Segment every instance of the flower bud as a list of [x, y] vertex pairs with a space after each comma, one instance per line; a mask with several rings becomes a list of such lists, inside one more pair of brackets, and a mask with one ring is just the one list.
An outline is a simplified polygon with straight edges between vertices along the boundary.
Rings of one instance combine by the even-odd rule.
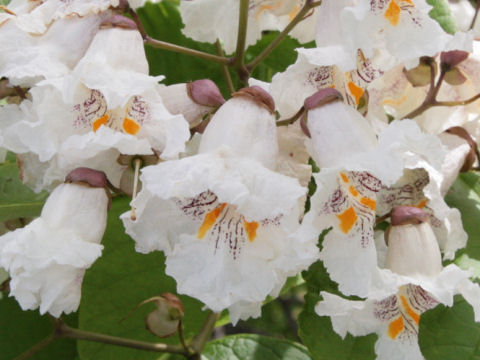
[[447, 71], [455, 67], [468, 58], [469, 54], [469, 53], [464, 51], [458, 50], [452, 50], [454, 51], [442, 52], [440, 56], [441, 66], [441, 67], [443, 71]]
[[199, 147], [199, 153], [213, 152], [223, 148], [228, 148], [233, 151], [235, 155], [254, 159], [270, 169], [274, 169], [277, 165], [278, 147], [274, 108], [274, 101], [268, 93], [259, 87], [254, 86], [249, 88], [242, 89], [233, 94], [233, 98], [222, 105], [211, 119], [202, 136]]
[[107, 188], [107, 178], [104, 172], [84, 167], [80, 167], [72, 171], [66, 176], [65, 181], [67, 183], [82, 183], [86, 184], [91, 187], [96, 188]]
[[313, 151], [313, 158], [319, 167], [331, 167], [338, 166], [345, 159], [353, 154], [356, 154], [369, 151], [375, 148], [377, 141], [373, 130], [369, 122], [354, 109], [342, 102], [340, 93], [334, 89], [328, 88], [319, 91], [305, 100], [306, 118], [306, 125], [311, 136]]
[[146, 328], [153, 334], [159, 337], [163, 338], [171, 336], [177, 331], [181, 319], [184, 315], [184, 308], [179, 298], [171, 293], [164, 293], [159, 296], [149, 299], [149, 301], [153, 301], [156, 306], [155, 310], [147, 315], [146, 320]]
[[428, 216], [423, 210], [413, 207], [402, 206], [393, 209], [392, 214], [392, 225], [388, 233], [388, 247], [386, 256], [385, 267], [400, 275], [420, 277], [433, 277], [439, 274], [442, 269], [441, 255], [438, 243], [431, 227], [427, 220]]
[[175, 115], [182, 114], [192, 129], [201, 123], [204, 116], [212, 112], [217, 108], [221, 106], [225, 101], [218, 88], [215, 83], [207, 79], [193, 81], [190, 83], [183, 83], [160, 87], [159, 91], [165, 106], [169, 112]]
[[433, 65], [434, 73], [435, 77], [437, 73], [437, 64], [432, 58], [428, 57], [422, 57], [418, 66], [409, 70], [403, 69], [404, 74], [413, 87], [419, 87], [426, 86], [430, 84], [432, 74], [431, 73], [431, 68]]
[[275, 114], [275, 106], [274, 99], [265, 90], [258, 86], [252, 86], [250, 87], [244, 88], [232, 94], [234, 98], [235, 97], [246, 97], [251, 99], [261, 106], [262, 106], [269, 110], [271, 114]]
[[212, 81], [208, 79], [204, 79], [191, 82], [187, 84], [187, 92], [189, 96], [196, 104], [210, 107], [217, 108], [221, 106], [225, 101], [216, 84]]
[[465, 75], [456, 67], [446, 72], [445, 75], [444, 80], [449, 84], [455, 86], [462, 85], [467, 79]]
[[137, 30], [138, 28], [135, 22], [131, 19], [121, 15], [113, 15], [102, 21], [102, 22], [99, 27], [103, 29], [108, 28], [119, 28], [133, 30]]

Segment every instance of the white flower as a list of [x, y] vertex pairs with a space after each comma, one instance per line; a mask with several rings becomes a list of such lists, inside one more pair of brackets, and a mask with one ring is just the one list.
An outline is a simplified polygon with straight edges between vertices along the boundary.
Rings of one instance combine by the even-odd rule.
[[182, 151], [189, 137], [188, 124], [181, 115], [173, 116], [165, 109], [158, 91], [158, 78], [148, 76], [148, 67], [141, 37], [137, 30], [109, 28], [98, 32], [86, 54], [68, 77], [52, 80], [46, 80], [30, 90], [32, 101], [26, 100], [21, 104], [22, 118], [3, 123], [3, 146], [17, 153], [33, 153], [25, 158], [24, 166], [43, 169], [35, 176], [33, 187], [37, 190], [50, 186], [61, 180], [69, 171], [79, 166], [86, 166], [104, 171], [115, 186], [119, 185], [124, 166], [116, 162], [120, 154], [133, 155], [156, 154], [164, 159], [175, 158]]
[[29, 87], [43, 79], [47, 79], [65, 75], [69, 73], [84, 54], [98, 29], [102, 19], [102, 15], [91, 15], [80, 18], [76, 17], [56, 20], [42, 35], [33, 35], [18, 28], [16, 23], [9, 21], [0, 27], [0, 46], [3, 50], [0, 54], [0, 76], [9, 78], [10, 84]]
[[[325, 236], [320, 256], [333, 280], [339, 283], [339, 290], [348, 295], [366, 296], [377, 273], [377, 258], [374, 240], [374, 231], [378, 202], [377, 197], [381, 190], [395, 183], [402, 175], [407, 164], [411, 161], [425, 158], [441, 167], [443, 149], [438, 139], [430, 135], [423, 134], [413, 122], [408, 120], [393, 122], [382, 132], [377, 140], [369, 122], [352, 108], [338, 100], [338, 93], [331, 89], [326, 89], [306, 100], [305, 107], [309, 110], [307, 114], [307, 124], [311, 137], [309, 148], [311, 155], [321, 170], [314, 178], [317, 185], [317, 191], [311, 199], [311, 211], [305, 215], [302, 225], [302, 236], [316, 237], [318, 233], [331, 227], [331, 231]], [[322, 101], [322, 97], [325, 102], [332, 101], [320, 107], [314, 107], [317, 101]]]
[[421, 56], [432, 56], [441, 51], [454, 42], [458, 49], [468, 46], [468, 41], [463, 42], [458, 41], [462, 35], [453, 41], [454, 37], [444, 32], [438, 23], [429, 16], [431, 6], [424, 0], [341, 0], [326, 0], [319, 9], [316, 40], [317, 48], [311, 50], [312, 55], [316, 57], [319, 65], [330, 65], [337, 64], [345, 71], [354, 69], [357, 50], [361, 49], [367, 58], [372, 58], [377, 50], [386, 51], [390, 56], [390, 64], [401, 63], [413, 64]]
[[271, 82], [270, 90], [275, 101], [279, 112], [282, 118], [288, 118], [293, 116], [303, 105], [305, 99], [322, 89], [329, 88], [333, 88], [339, 91], [342, 95], [347, 103], [354, 108], [362, 108], [368, 101], [365, 91], [369, 83], [384, 73], [375, 60], [366, 59], [359, 50], [358, 53], [356, 67], [354, 71], [343, 72], [340, 68], [335, 65], [331, 66], [321, 66], [316, 63], [316, 59], [312, 56], [308, 49], [296, 49], [299, 53], [296, 63], [289, 66], [285, 72], [275, 74]]
[[286, 278], [307, 267], [316, 257], [315, 242], [304, 243], [290, 236], [297, 227], [300, 214], [298, 201], [307, 191], [299, 185], [297, 180], [274, 172], [277, 162], [277, 141], [272, 99], [256, 87], [239, 91], [235, 97], [224, 104], [213, 117], [201, 139], [198, 155], [163, 163], [145, 168], [141, 173], [142, 190], [132, 204], [136, 210], [136, 221], [131, 221], [129, 212], [121, 216], [128, 232], [135, 240], [137, 251], [144, 252], [163, 250], [167, 255], [166, 272], [176, 279], [178, 291], [199, 299], [216, 312], [228, 308], [233, 323], [251, 316], [259, 316], [261, 304], [267, 295], [277, 295]]
[[[240, 0], [181, 0], [180, 5], [180, 10], [185, 27], [183, 33], [197, 41], [214, 43], [218, 39], [222, 41], [227, 54], [233, 53], [236, 47], [238, 26], [239, 8]], [[288, 23], [292, 20], [304, 4], [305, 0], [252, 0], [249, 5], [248, 16], [248, 25], [246, 37], [246, 45], [251, 45], [261, 38], [262, 30], [283, 30]], [[314, 39], [315, 14], [300, 23], [291, 34], [304, 43]]]
[[334, 330], [343, 337], [348, 332], [355, 336], [360, 336], [375, 332], [380, 336], [374, 348], [379, 359], [423, 359], [418, 344], [418, 329], [421, 314], [440, 303], [452, 307], [454, 294], [462, 294], [473, 307], [476, 321], [480, 321], [480, 304], [478, 300], [480, 293], [480, 287], [468, 280], [469, 273], [452, 264], [442, 269], [440, 250], [434, 234], [426, 219], [427, 215], [417, 208], [395, 208], [392, 217], [392, 225], [388, 237], [388, 249], [386, 254], [384, 276], [379, 282], [379, 287], [386, 284], [393, 294], [370, 294], [366, 301], [349, 301], [328, 293], [322, 292], [323, 300], [316, 305], [315, 310], [318, 315], [331, 317]]
[[75, 182], [59, 185], [52, 193], [45, 204], [40, 217], [29, 224], [24, 228], [15, 230], [0, 237], [0, 265], [10, 273], [11, 296], [15, 296], [23, 310], [39, 308], [41, 314], [48, 312], [57, 318], [62, 313], [70, 313], [79, 307], [82, 280], [85, 272], [101, 254], [102, 248], [100, 244], [106, 225], [106, 217], [109, 200], [105, 189], [101, 187], [91, 187], [85, 183], [77, 182], [78, 178]]

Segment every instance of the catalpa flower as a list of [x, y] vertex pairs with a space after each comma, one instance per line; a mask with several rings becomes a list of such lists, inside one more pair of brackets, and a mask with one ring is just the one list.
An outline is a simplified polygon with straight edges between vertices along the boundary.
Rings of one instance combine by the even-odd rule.
[[476, 321], [480, 321], [480, 287], [468, 279], [469, 274], [452, 264], [442, 269], [440, 249], [428, 221], [428, 215], [418, 208], [399, 207], [394, 209], [392, 216], [392, 226], [387, 237], [388, 245], [385, 262], [387, 276], [383, 279], [394, 293], [383, 297], [378, 294], [371, 294], [366, 301], [350, 301], [325, 292], [320, 293], [324, 299], [316, 305], [315, 310], [318, 315], [331, 317], [333, 328], [342, 337], [349, 333], [355, 336], [361, 336], [376, 332], [379, 337], [375, 346], [377, 359], [404, 359], [423, 360], [418, 344], [418, 331], [422, 313], [440, 304], [452, 307], [454, 294], [462, 294], [474, 309]]
[[454, 46], [458, 49], [468, 48], [471, 39], [468, 35], [460, 34], [455, 38], [444, 31], [437, 22], [428, 16], [432, 7], [424, 0], [361, 0], [357, 1], [349, 0], [325, 0], [319, 10], [316, 40], [317, 48], [311, 50], [312, 56], [316, 57], [319, 65], [330, 65], [337, 64], [345, 71], [353, 70], [355, 66], [355, 59], [358, 48], [362, 50], [367, 58], [372, 58], [378, 50], [385, 51], [390, 57], [390, 66], [400, 63], [414, 64], [420, 56], [432, 56], [450, 46]]
[[275, 74], [270, 85], [270, 91], [275, 100], [280, 114], [282, 118], [290, 118], [302, 107], [305, 99], [322, 89], [333, 88], [339, 91], [345, 100], [345, 102], [354, 108], [364, 109], [368, 102], [368, 97], [366, 90], [369, 84], [375, 79], [379, 77], [383, 74], [383, 70], [374, 60], [366, 59], [360, 50], [358, 53], [356, 70], [345, 72], [335, 65], [329, 66], [321, 66], [316, 63], [316, 59], [312, 57], [308, 49], [297, 49], [298, 53], [298, 57], [296, 63], [289, 66], [285, 72]]
[[[4, 123], [4, 147], [23, 155], [24, 181], [38, 190], [56, 183], [69, 171], [79, 166], [87, 166], [105, 171], [113, 184], [118, 185], [125, 166], [116, 162], [119, 154], [134, 155], [144, 155], [155, 154], [165, 159], [174, 158], [184, 149], [185, 142], [189, 137], [188, 125], [181, 115], [173, 116], [164, 108], [158, 89], [157, 78], [148, 76], [148, 64], [146, 60], [142, 39], [138, 31], [127, 27], [133, 25], [128, 19], [115, 17], [107, 20], [108, 24], [115, 24], [114, 28], [102, 28], [96, 35], [87, 52], [69, 76], [46, 81], [30, 90], [32, 101], [25, 100], [21, 105], [22, 120]], [[29, 168], [35, 168], [37, 173], [29, 179]]]
[[106, 178], [104, 174], [89, 169], [81, 168], [74, 171], [67, 176], [66, 183], [60, 185], [51, 193], [42, 210], [41, 216], [33, 221], [25, 227], [6, 234], [0, 237], [0, 266], [6, 269], [11, 276], [10, 287], [10, 295], [16, 298], [23, 310], [35, 309], [39, 307], [41, 315], [47, 312], [56, 317], [77, 310], [80, 302], [82, 280], [85, 272], [101, 254], [103, 248], [100, 244], [106, 225], [107, 210], [110, 200], [109, 195], [106, 191]]
[[278, 159], [278, 150], [273, 99], [257, 86], [239, 91], [216, 112], [201, 138], [198, 155], [143, 168], [141, 177], [142, 190], [131, 204], [136, 210], [136, 220], [132, 220], [130, 212], [122, 215], [127, 233], [135, 239], [137, 251], [146, 252], [161, 250], [166, 254], [166, 273], [177, 280], [177, 291], [199, 299], [215, 312], [228, 308], [233, 323], [251, 316], [259, 316], [262, 302], [269, 295], [276, 296], [288, 276], [294, 275], [314, 261], [316, 255], [315, 242], [306, 243], [289, 236], [299, 225], [299, 200], [307, 191], [294, 179], [275, 172]]
[[348, 295], [366, 296], [377, 271], [374, 231], [377, 209], [377, 195], [383, 188], [393, 185], [402, 175], [409, 158], [424, 158], [434, 161], [443, 157], [443, 150], [438, 139], [422, 133], [412, 121], [393, 122], [380, 135], [377, 139], [370, 124], [357, 111], [340, 101], [341, 95], [333, 89], [324, 89], [305, 101], [305, 107], [308, 111], [305, 116], [306, 126], [311, 136], [309, 143], [310, 153], [321, 170], [314, 178], [317, 185], [317, 191], [311, 199], [312, 209], [306, 214], [302, 224], [303, 236], [314, 237], [320, 232], [331, 227], [331, 231], [325, 236], [320, 256], [333, 280], [339, 283], [339, 290]]
[[[214, 43], [218, 39], [222, 41], [226, 54], [234, 53], [237, 40], [239, 10], [240, 0], [181, 0], [180, 5], [180, 10], [185, 27], [183, 33], [197, 41]], [[283, 30], [304, 5], [305, 0], [252, 0], [249, 5], [246, 41], [247, 46], [252, 45], [261, 38], [263, 30]], [[290, 34], [304, 43], [314, 39], [315, 16], [311, 16], [303, 21]]]

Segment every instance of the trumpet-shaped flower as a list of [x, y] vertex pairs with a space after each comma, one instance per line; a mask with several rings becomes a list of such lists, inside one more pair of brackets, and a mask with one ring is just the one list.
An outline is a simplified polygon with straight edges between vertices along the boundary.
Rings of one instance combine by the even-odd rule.
[[178, 291], [199, 299], [215, 312], [228, 308], [232, 322], [252, 316], [259, 316], [261, 304], [267, 295], [277, 295], [286, 278], [305, 268], [314, 260], [316, 253], [314, 242], [304, 243], [298, 239], [290, 236], [297, 227], [300, 214], [298, 202], [307, 190], [299, 185], [297, 180], [274, 172], [277, 165], [278, 148], [272, 98], [261, 89], [253, 87], [242, 90], [222, 106], [213, 117], [201, 139], [198, 155], [166, 162], [145, 168], [141, 174], [142, 190], [132, 204], [136, 210], [136, 220], [132, 221], [128, 212], [122, 216], [127, 232], [135, 239], [137, 251], [144, 252], [163, 250], [166, 254], [166, 272], [176, 279]]
[[[148, 67], [140, 34], [136, 30], [123, 28], [105, 28], [98, 32], [84, 57], [67, 77], [53, 80], [46, 80], [31, 90], [32, 101], [26, 100], [20, 105], [24, 119], [2, 124], [4, 131], [3, 146], [24, 155], [23, 167], [41, 169], [33, 179], [23, 179], [38, 190], [56, 183], [75, 167], [86, 166], [105, 171], [113, 183], [118, 187], [124, 166], [116, 162], [120, 154], [133, 155], [156, 154], [166, 159], [176, 157], [184, 148], [185, 141], [189, 138], [188, 124], [181, 115], [173, 116], [164, 107], [158, 89], [157, 78], [148, 76]], [[116, 18], [120, 24], [125, 20]], [[27, 168], [25, 174], [31, 173]]]
[[[333, 280], [339, 283], [339, 290], [348, 295], [366, 296], [377, 272], [376, 251], [374, 241], [374, 232], [378, 203], [378, 196], [381, 190], [394, 184], [402, 175], [407, 164], [413, 159], [428, 159], [441, 167], [441, 163], [438, 159], [443, 157], [443, 149], [438, 139], [422, 133], [414, 123], [406, 120], [392, 123], [382, 132], [377, 141], [370, 123], [355, 110], [338, 100], [339, 93], [332, 89], [326, 89], [306, 100], [305, 105], [308, 110], [306, 121], [311, 138], [309, 144], [310, 154], [321, 169], [320, 173], [314, 175], [318, 190], [311, 199], [312, 209], [306, 215], [302, 224], [304, 235], [313, 237], [321, 231], [332, 227], [331, 231], [325, 236], [320, 256]], [[327, 104], [315, 107], [322, 102]]]
[[86, 169], [78, 169], [69, 175], [67, 183], [58, 186], [52, 193], [43, 207], [41, 216], [25, 227], [6, 234], [0, 237], [0, 265], [8, 271], [11, 277], [10, 286], [11, 291], [10, 295], [15, 297], [23, 310], [40, 308], [40, 314], [47, 312], [56, 317], [63, 313], [69, 313], [77, 309], [80, 301], [82, 280], [85, 272], [101, 254], [103, 248], [100, 244], [106, 225], [106, 217], [109, 198], [104, 187], [106, 183], [105, 175]]
[[480, 293], [480, 287], [468, 280], [469, 273], [452, 264], [442, 269], [440, 250], [434, 234], [428, 222], [426, 213], [416, 208], [399, 207], [393, 210], [392, 227], [388, 235], [388, 247], [385, 260], [385, 278], [397, 286], [388, 286], [395, 293], [388, 295], [371, 294], [366, 301], [350, 301], [325, 292], [320, 293], [324, 299], [316, 305], [315, 310], [318, 315], [331, 317], [334, 330], [343, 337], [349, 332], [356, 337], [376, 332], [379, 337], [374, 349], [379, 359], [406, 359], [423, 360], [418, 344], [418, 331], [422, 313], [441, 303], [452, 307], [454, 294], [462, 294], [473, 307], [476, 321], [480, 321], [480, 304], [478, 300]]

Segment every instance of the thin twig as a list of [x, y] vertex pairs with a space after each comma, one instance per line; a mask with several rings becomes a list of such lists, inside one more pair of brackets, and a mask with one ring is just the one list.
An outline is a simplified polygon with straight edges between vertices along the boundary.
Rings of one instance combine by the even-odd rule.
[[456, 106], [467, 105], [479, 99], [480, 97], [480, 93], [466, 100], [456, 101], [438, 101], [433, 105], [436, 106]]
[[127, 347], [142, 350], [167, 353], [180, 354], [187, 357], [190, 355], [183, 347], [160, 343], [152, 343], [106, 335], [92, 332], [84, 331], [79, 329], [71, 328], [62, 322], [56, 330], [56, 336], [61, 337], [102, 343], [119, 346]]
[[181, 319], [179, 320], [178, 329], [178, 335], [181, 343], [184, 349], [188, 352], [190, 352], [190, 350], [187, 344], [186, 343], [183, 332], [183, 325]]
[[56, 339], [54, 338], [56, 338], [54, 334], [51, 334], [51, 335], [45, 338], [14, 359], [17, 360], [24, 360], [29, 358], [34, 355], [38, 352], [43, 349]]
[[276, 126], [287, 126], [292, 124], [299, 119], [304, 112], [305, 112], [305, 108], [302, 106], [296, 114], [291, 117], [291, 118], [279, 121], [276, 122]]
[[302, 8], [292, 20], [285, 28], [265, 49], [253, 60], [247, 65], [247, 70], [251, 71], [265, 58], [269, 55], [299, 22], [303, 20], [306, 14], [313, 8], [321, 5], [321, 1], [314, 2], [311, 0], [307, 0]]
[[478, 15], [480, 8], [480, 1], [477, 0], [477, 4], [475, 8], [475, 13], [470, 26], [469, 29], [473, 29], [478, 16]]
[[215, 327], [215, 325], [220, 315], [219, 313], [210, 312], [205, 322], [202, 327], [201, 331], [194, 337], [191, 344], [191, 348], [197, 353], [201, 353], [206, 344], [210, 338]]
[[196, 57], [201, 58], [225, 65], [229, 65], [232, 63], [232, 59], [215, 55], [200, 51], [184, 47], [166, 42], [154, 39], [147, 35], [147, 36], [144, 40], [145, 44], [149, 45], [155, 48], [158, 48], [170, 51], [184, 54]]
[[248, 81], [249, 75], [250, 74], [244, 63], [244, 56], [246, 48], [246, 40], [248, 23], [249, 5], [249, 0], [240, 0], [239, 13], [238, 31], [237, 36], [237, 40], [234, 64], [233, 65], [237, 72], [241, 81], [245, 86]]
[[[223, 75], [227, 84], [228, 88], [230, 92], [231, 93], [235, 92], [235, 87], [234, 87], [232, 78], [227, 65], [222, 64], [221, 66]], [[217, 38], [216, 44], [215, 42], [218, 57], [219, 56], [224, 56], [224, 53], [220, 41]]]

